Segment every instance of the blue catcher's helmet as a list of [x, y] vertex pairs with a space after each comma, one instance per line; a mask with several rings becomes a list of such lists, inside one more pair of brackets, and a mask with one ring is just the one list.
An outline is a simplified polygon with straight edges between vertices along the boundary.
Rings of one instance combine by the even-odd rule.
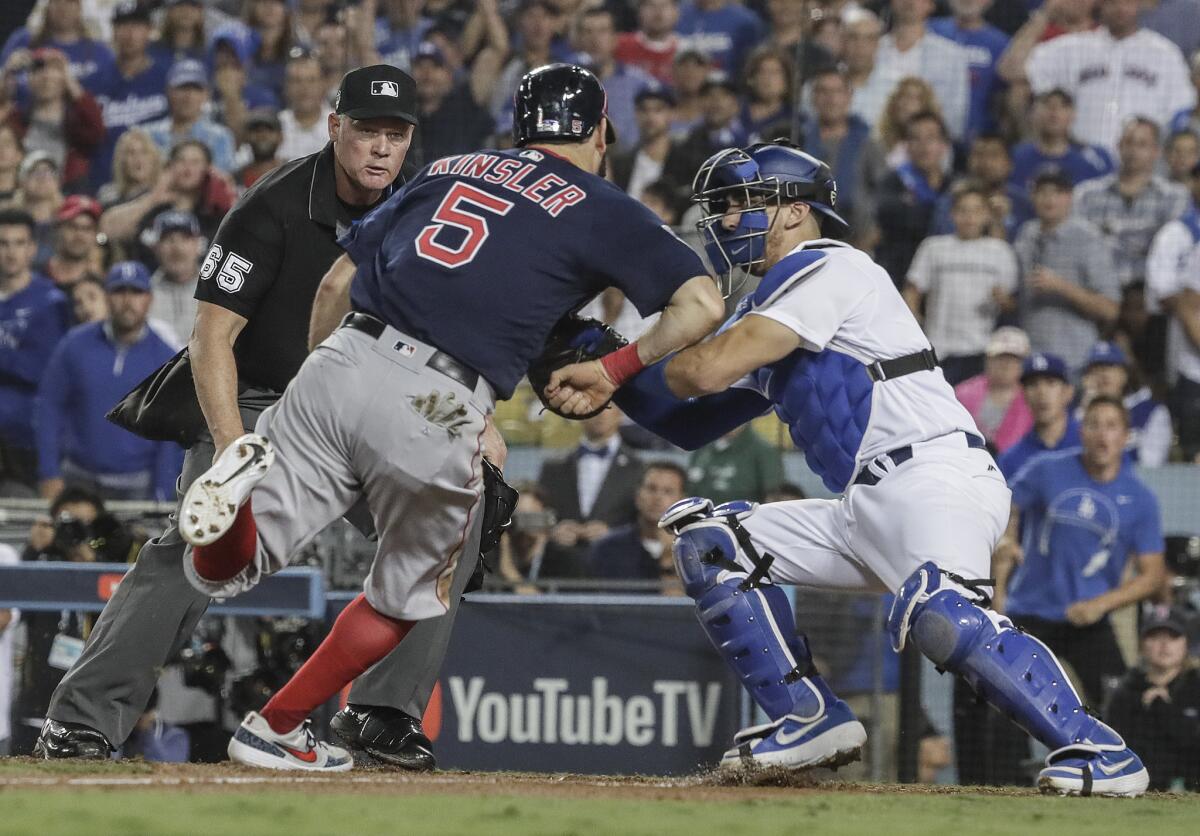
[[784, 139], [742, 149], [730, 148], [716, 153], [700, 167], [693, 184], [693, 200], [703, 207], [704, 215], [698, 225], [709, 259], [718, 271], [728, 275], [736, 267], [749, 269], [762, 262], [769, 223], [765, 205], [803, 202], [822, 215], [824, 231], [840, 237], [850, 228], [836, 210], [837, 187], [828, 166]]

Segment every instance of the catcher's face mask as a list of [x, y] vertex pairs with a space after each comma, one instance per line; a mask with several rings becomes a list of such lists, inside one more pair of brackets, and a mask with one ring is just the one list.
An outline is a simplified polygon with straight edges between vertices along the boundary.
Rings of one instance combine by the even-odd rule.
[[718, 273], [721, 290], [725, 297], [731, 295], [748, 273], [764, 262], [766, 238], [771, 222], [765, 207], [778, 204], [779, 183], [764, 179], [756, 162], [742, 149], [730, 148], [721, 151], [709, 158], [698, 171], [693, 184], [693, 201], [701, 205], [704, 214], [697, 226], [710, 262]]

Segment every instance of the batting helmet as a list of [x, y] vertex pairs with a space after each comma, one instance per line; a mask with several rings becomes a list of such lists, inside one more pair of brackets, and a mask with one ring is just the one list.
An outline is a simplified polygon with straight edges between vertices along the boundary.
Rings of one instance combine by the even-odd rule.
[[592, 72], [577, 65], [556, 63], [530, 71], [523, 76], [514, 97], [513, 132], [514, 145], [521, 147], [538, 140], [581, 140], [591, 137], [602, 117], [607, 121], [606, 142], [611, 145], [616, 142], [616, 133], [607, 113], [607, 97], [602, 84]]
[[[767, 204], [804, 202], [827, 220], [823, 227], [829, 232], [841, 235], [848, 231], [848, 223], [835, 211], [837, 187], [828, 166], [784, 139], [751, 146], [745, 149], [729, 148], [714, 154], [700, 167], [693, 184], [693, 200], [704, 208], [704, 216], [698, 224], [710, 261], [719, 272], [730, 274], [734, 267], [750, 268], [762, 262], [769, 221], [764, 209]], [[731, 220], [735, 215], [737, 223], [732, 225]]]

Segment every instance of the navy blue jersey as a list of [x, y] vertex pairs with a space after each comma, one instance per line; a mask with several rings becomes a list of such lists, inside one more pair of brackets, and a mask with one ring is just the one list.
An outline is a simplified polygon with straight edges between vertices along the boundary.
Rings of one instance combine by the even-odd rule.
[[549, 153], [527, 149], [483, 152], [443, 158], [426, 167], [411, 182], [359, 222], [339, 242], [359, 267], [351, 289], [352, 306], [440, 349], [480, 373], [506, 399], [539, 353], [554, 323], [610, 285], [619, 288], [644, 316], [661, 309], [684, 282], [707, 272], [699, 257], [651, 212], [609, 182]]

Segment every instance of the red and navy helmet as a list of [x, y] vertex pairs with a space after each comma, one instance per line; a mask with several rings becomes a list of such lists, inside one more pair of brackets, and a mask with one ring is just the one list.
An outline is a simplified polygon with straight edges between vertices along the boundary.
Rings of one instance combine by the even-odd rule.
[[523, 76], [514, 97], [513, 132], [514, 146], [521, 147], [533, 142], [552, 140], [582, 141], [592, 136], [601, 119], [606, 121], [606, 141], [610, 146], [616, 143], [616, 132], [607, 114], [607, 97], [603, 85], [593, 73], [580, 66], [562, 63], [556, 63], [532, 70]]

